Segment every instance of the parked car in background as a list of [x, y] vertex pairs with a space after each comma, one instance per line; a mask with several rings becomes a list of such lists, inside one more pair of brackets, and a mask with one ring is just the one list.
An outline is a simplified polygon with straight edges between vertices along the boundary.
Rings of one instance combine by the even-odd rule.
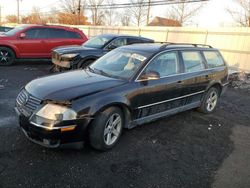
[[9, 31], [13, 29], [13, 27], [0, 26], [0, 34], [2, 34]]
[[60, 26], [38, 25], [23, 25], [15, 28], [5, 33], [0, 36], [0, 65], [9, 65], [13, 64], [16, 60], [21, 59], [51, 59], [51, 50], [56, 47], [64, 45], [80, 45], [87, 41], [87, 37], [85, 36], [83, 32], [78, 29]]
[[106, 34], [102, 34], [104, 35], [99, 35], [89, 40], [81, 46], [66, 46], [57, 48], [53, 50], [52, 55], [52, 61], [54, 65], [53, 71], [57, 71], [82, 68], [83, 68], [87, 66], [108, 52], [118, 47], [137, 43], [152, 43], [155, 41], [154, 40], [146, 38], [134, 36], [124, 35]]
[[137, 44], [118, 48], [108, 53], [83, 70], [76, 70], [37, 79], [30, 82], [22, 89], [17, 98], [16, 103], [16, 111], [19, 116], [21, 128], [26, 136], [35, 143], [48, 147], [57, 147], [63, 144], [70, 143], [78, 143], [84, 141], [88, 137], [91, 145], [95, 148], [101, 150], [106, 150], [112, 148], [120, 138], [123, 128], [132, 128], [138, 125], [177, 113], [188, 109], [197, 108], [204, 113], [212, 113], [216, 108], [219, 98], [225, 90], [228, 84], [228, 68], [219, 51], [211, 47], [201, 46], [194, 44]]

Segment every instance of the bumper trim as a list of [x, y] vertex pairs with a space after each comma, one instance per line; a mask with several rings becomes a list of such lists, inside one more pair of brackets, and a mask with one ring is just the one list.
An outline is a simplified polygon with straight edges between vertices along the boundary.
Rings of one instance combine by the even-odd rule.
[[74, 127], [75, 129], [76, 125], [65, 126], [59, 127], [49, 127], [37, 124], [33, 122], [30, 122], [31, 124], [37, 127], [49, 130], [58, 130], [64, 128], [69, 128]]
[[24, 134], [28, 139], [29, 140], [34, 143], [48, 148], [58, 148], [60, 145], [60, 141], [57, 141], [59, 142], [53, 145], [46, 144], [42, 142], [32, 139], [28, 134], [22, 127], [21, 130], [22, 130]]

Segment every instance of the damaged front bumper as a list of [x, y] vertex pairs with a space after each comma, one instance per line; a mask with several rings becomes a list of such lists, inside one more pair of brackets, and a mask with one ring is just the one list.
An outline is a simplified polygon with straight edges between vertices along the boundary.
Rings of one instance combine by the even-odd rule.
[[49, 128], [45, 126], [36, 124], [37, 123], [30, 122], [28, 117], [24, 116], [16, 107], [15, 110], [18, 116], [20, 126], [22, 131], [27, 138], [34, 143], [38, 144], [45, 147], [51, 148], [55, 148], [62, 147], [68, 145], [72, 146], [81, 145], [84, 143], [85, 139], [87, 136], [87, 127], [91, 120], [91, 118], [87, 117], [83, 117], [80, 119], [73, 120], [64, 122], [61, 122], [60, 125], [53, 127]]

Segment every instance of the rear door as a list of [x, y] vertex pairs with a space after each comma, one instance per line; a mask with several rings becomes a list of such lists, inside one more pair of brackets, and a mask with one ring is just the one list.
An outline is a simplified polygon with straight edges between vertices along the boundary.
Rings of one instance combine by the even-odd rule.
[[83, 39], [81, 35], [80, 34], [76, 32], [70, 31], [63, 29], [52, 28], [48, 28], [48, 40], [47, 42], [48, 50], [47, 52], [49, 57], [52, 49], [60, 46], [75, 45], [80, 45], [83, 43]]
[[169, 110], [177, 108], [181, 106], [181, 100], [178, 98], [182, 96], [181, 74], [180, 76], [179, 73], [180, 68], [179, 63], [178, 54], [176, 51], [164, 52], [155, 57], [148, 65], [144, 70], [141, 75], [143, 75], [151, 71], [159, 73], [161, 79], [153, 80], [140, 80], [140, 76], [137, 80], [139, 87], [137, 91], [138, 95], [136, 100], [131, 102], [135, 108], [136, 119], [145, 118], [149, 116], [156, 116]]
[[19, 38], [16, 44], [20, 52], [21, 57], [24, 58], [43, 58], [47, 57], [47, 47], [46, 43], [47, 37], [47, 30], [44, 28], [32, 28], [25, 31], [25, 37], [23, 38]]
[[194, 103], [198, 103], [201, 99], [203, 95], [210, 80], [209, 75], [205, 61], [200, 51], [196, 50], [183, 50], [179, 52], [180, 54], [182, 65], [182, 79], [183, 77], [182, 83], [184, 87], [183, 88], [183, 97], [184, 95], [183, 101], [184, 99], [183, 104], [187, 105], [188, 104]]

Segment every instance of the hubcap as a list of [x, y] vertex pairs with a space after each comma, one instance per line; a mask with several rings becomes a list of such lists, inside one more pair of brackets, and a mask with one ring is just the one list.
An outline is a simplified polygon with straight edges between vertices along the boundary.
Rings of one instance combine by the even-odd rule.
[[4, 50], [0, 50], [0, 62], [3, 63], [8, 63], [10, 58], [11, 58], [10, 54], [8, 54], [10, 53]]
[[108, 120], [105, 126], [104, 133], [104, 140], [107, 145], [112, 145], [118, 138], [121, 132], [122, 125], [121, 116], [119, 114], [115, 113], [116, 114], [111, 115]]
[[207, 100], [207, 110], [211, 112], [212, 111], [213, 111], [216, 106], [218, 99], [217, 93], [214, 91], [212, 91], [209, 96]]

